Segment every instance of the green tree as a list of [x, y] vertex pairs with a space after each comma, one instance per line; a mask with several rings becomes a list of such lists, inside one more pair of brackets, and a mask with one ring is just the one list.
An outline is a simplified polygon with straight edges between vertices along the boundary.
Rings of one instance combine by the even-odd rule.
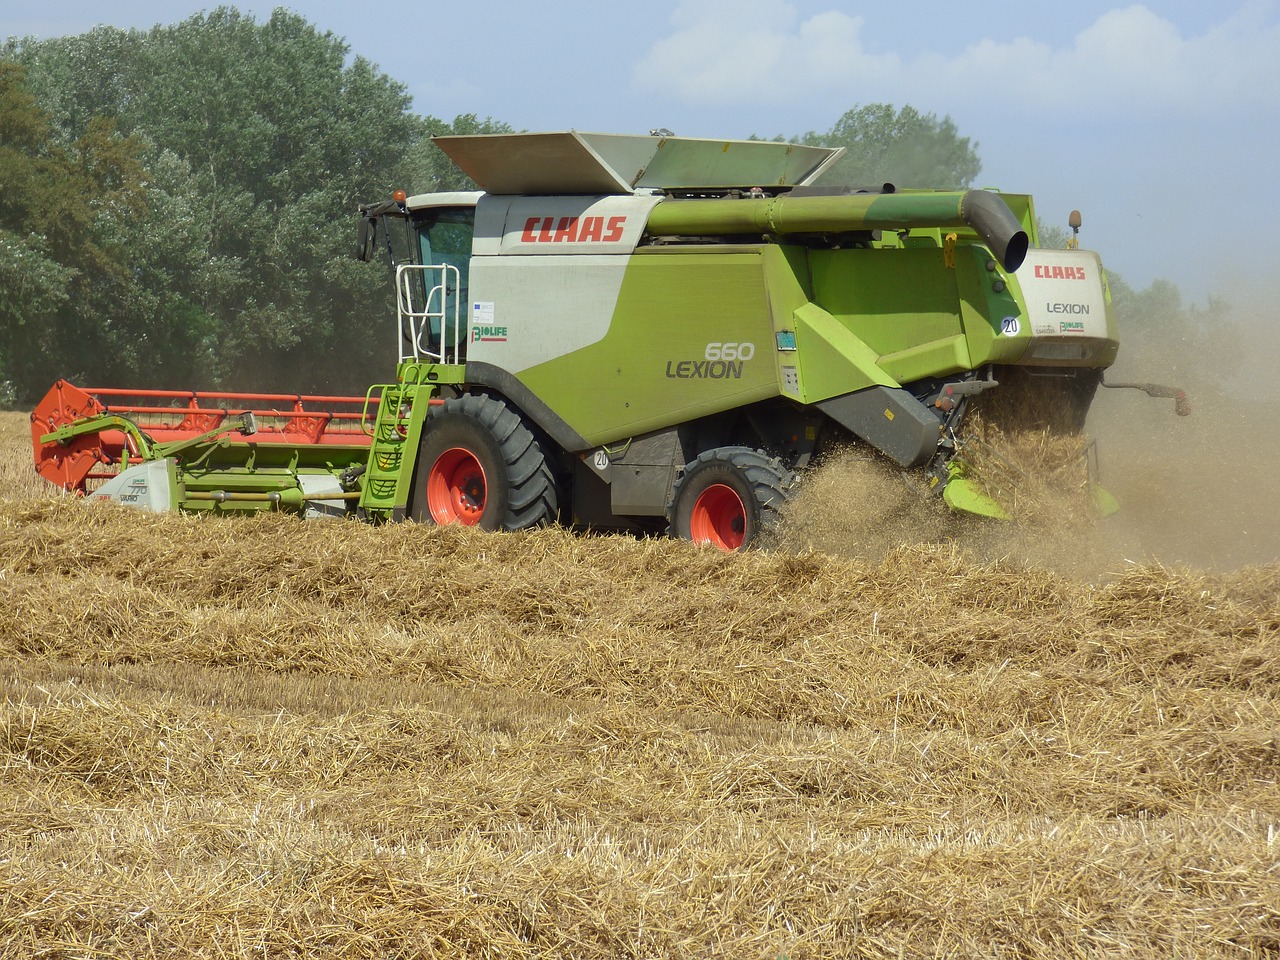
[[1072, 235], [1066, 228], [1056, 224], [1051, 225], [1046, 223], [1042, 218], [1036, 217], [1036, 228], [1040, 247], [1047, 249], [1066, 249]]
[[128, 333], [129, 301], [140, 292], [128, 262], [128, 249], [120, 240], [121, 226], [145, 214], [144, 172], [139, 160], [139, 142], [119, 136], [110, 120], [94, 119], [74, 142], [65, 146], [52, 139], [52, 126], [26, 87], [24, 69], [12, 63], [0, 63], [0, 378], [17, 399], [30, 400], [59, 376], [88, 374], [109, 369], [114, 342]]
[[386, 378], [390, 293], [384, 277], [350, 262], [357, 202], [389, 195], [410, 148], [424, 136], [425, 123], [411, 113], [406, 90], [360, 56], [349, 61], [346, 43], [280, 8], [264, 24], [225, 7], [147, 32], [100, 28], [78, 37], [11, 43], [8, 51], [30, 66], [33, 89], [59, 116], [55, 127], [63, 138], [80, 137], [94, 116], [113, 117], [121, 130], [145, 143], [151, 196], [147, 216], [121, 229], [119, 239], [135, 252], [134, 266], [150, 295], [133, 300], [135, 326], [151, 340], [167, 340], [170, 354], [154, 366], [141, 362], [139, 375], [154, 383], [194, 373], [190, 386], [226, 386], [246, 389], [362, 391], [371, 380]]
[[49, 136], [48, 120], [28, 92], [21, 66], [0, 62], [0, 400], [13, 401], [20, 393], [25, 400], [25, 377], [30, 360], [28, 344], [39, 337], [39, 331], [67, 298], [75, 271], [56, 262], [49, 255], [49, 241], [36, 217], [53, 167], [45, 153]]
[[897, 110], [890, 104], [871, 104], [850, 109], [826, 132], [809, 132], [792, 141], [810, 145], [845, 147], [846, 153], [821, 177], [824, 183], [874, 187], [889, 181], [900, 187], [959, 189], [971, 186], [981, 167], [976, 144], [961, 136], [949, 116], [940, 120], [933, 114], [921, 114], [915, 107], [907, 106]]

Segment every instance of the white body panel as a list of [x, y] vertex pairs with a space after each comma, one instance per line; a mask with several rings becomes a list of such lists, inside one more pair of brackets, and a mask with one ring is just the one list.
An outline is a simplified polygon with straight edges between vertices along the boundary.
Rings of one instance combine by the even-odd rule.
[[438, 193], [420, 194], [409, 197], [404, 204], [411, 210], [415, 210], [443, 207], [456, 207], [475, 206], [479, 199], [484, 195], [482, 191], [456, 191]]
[[630, 257], [643, 235], [649, 213], [661, 198], [650, 196], [567, 197], [563, 196], [485, 196], [478, 203], [471, 265], [467, 358], [516, 373], [600, 341], [609, 331]]
[[152, 513], [163, 513], [171, 510], [170, 459], [146, 462], [130, 467], [105, 483], [91, 494], [91, 499], [111, 501]]
[[338, 478], [330, 474], [298, 474], [298, 486], [307, 497], [333, 493], [337, 498], [326, 500], [306, 500], [303, 516], [308, 519], [346, 516], [347, 502], [340, 496], [344, 491]]
[[469, 330], [468, 359], [493, 364], [512, 374], [598, 342], [608, 333], [630, 257], [580, 255], [559, 258], [554, 262], [532, 257], [474, 257], [471, 268], [472, 317]]
[[1031, 249], [1016, 274], [1025, 296], [1032, 337], [1103, 338], [1107, 337], [1107, 307], [1100, 260], [1093, 251]]
[[627, 255], [634, 251], [642, 236], [650, 212], [661, 198], [653, 196], [557, 196], [483, 196], [478, 203], [473, 251], [474, 256], [551, 256], [565, 254]]

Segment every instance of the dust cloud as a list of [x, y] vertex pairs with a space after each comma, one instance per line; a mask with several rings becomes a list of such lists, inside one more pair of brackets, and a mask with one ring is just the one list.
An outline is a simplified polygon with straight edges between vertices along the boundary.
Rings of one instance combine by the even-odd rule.
[[1280, 366], [1280, 341], [1261, 304], [1278, 302], [1264, 297], [1238, 307], [1233, 304], [1228, 322], [1188, 340], [1162, 340], [1159, 330], [1130, 334], [1122, 328], [1122, 357], [1106, 376], [1111, 382], [1146, 381], [1182, 387], [1191, 398], [1192, 415], [1177, 417], [1172, 399], [1153, 399], [1136, 390], [1100, 389], [1090, 410], [1085, 432], [1096, 441], [1098, 478], [1119, 503], [1119, 512], [1105, 518], [1080, 510], [1080, 498], [1065, 494], [1055, 500], [1039, 491], [1034, 513], [1011, 523], [951, 514], [938, 498], [927, 494], [919, 480], [865, 451], [845, 451], [810, 470], [785, 510], [779, 532], [779, 548], [877, 560], [896, 547], [914, 544], [953, 544], [977, 562], [1008, 561], [1084, 578], [1105, 578], [1139, 564], [1161, 564], [1221, 572], [1280, 561], [1280, 433], [1270, 387]]
[[848, 448], [831, 454], [811, 470], [803, 474], [793, 499], [785, 506], [777, 538], [779, 548], [797, 552], [818, 552], [839, 556], [878, 560], [895, 547], [911, 543], [940, 543], [962, 534], [963, 525], [938, 498], [932, 497], [917, 476], [899, 470], [883, 458]]
[[1109, 521], [1082, 507], [1083, 491], [1061, 491], [1047, 483], [1035, 482], [1031, 497], [1015, 511], [1016, 521], [988, 519], [951, 512], [939, 497], [931, 494], [917, 476], [881, 459], [849, 452], [830, 457], [804, 476], [793, 500], [785, 507], [778, 533], [777, 548], [792, 552], [814, 552], [878, 562], [898, 547], [917, 545], [954, 546], [976, 563], [1008, 563], [1049, 570], [1071, 578], [1092, 579], [1123, 571], [1124, 557]]
[[1132, 377], [1157, 381], [1173, 368], [1192, 401], [1192, 414], [1185, 418], [1173, 416], [1172, 401], [1154, 401], [1135, 391], [1100, 390], [1087, 426], [1098, 441], [1103, 483], [1122, 503], [1122, 511], [1111, 519], [1121, 541], [1144, 558], [1222, 571], [1280, 560], [1280, 435], [1272, 388], [1280, 362], [1280, 338], [1262, 303], [1276, 300], [1260, 298], [1232, 307], [1230, 322], [1192, 342], [1154, 343], [1151, 336], [1125, 343], [1111, 379], [1118, 382]]

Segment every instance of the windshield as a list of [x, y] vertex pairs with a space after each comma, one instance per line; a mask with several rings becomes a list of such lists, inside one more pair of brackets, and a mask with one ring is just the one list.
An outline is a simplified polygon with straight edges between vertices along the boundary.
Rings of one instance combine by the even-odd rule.
[[421, 262], [426, 265], [448, 264], [457, 268], [459, 277], [459, 290], [448, 292], [459, 297], [465, 314], [469, 309], [469, 265], [472, 248], [475, 212], [473, 207], [459, 208], [441, 208], [430, 211], [419, 225], [420, 250]]
[[427, 270], [425, 276], [420, 275], [419, 295], [426, 298], [425, 310], [429, 318], [425, 332], [432, 350], [448, 349], [452, 343], [465, 350], [467, 322], [471, 308], [469, 297], [469, 269], [474, 229], [475, 208], [471, 206], [434, 208], [415, 218], [419, 242], [420, 263], [426, 266], [450, 266], [457, 269], [457, 286], [455, 290], [451, 276], [442, 298], [440, 285], [444, 279], [439, 271]]

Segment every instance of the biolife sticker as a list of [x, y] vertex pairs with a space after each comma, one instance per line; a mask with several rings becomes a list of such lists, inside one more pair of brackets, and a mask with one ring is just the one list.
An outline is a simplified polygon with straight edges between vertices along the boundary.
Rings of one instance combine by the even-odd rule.
[[477, 301], [473, 306], [469, 338], [471, 343], [506, 343], [508, 339], [508, 331], [506, 325], [499, 325], [495, 323], [494, 303], [490, 301]]

